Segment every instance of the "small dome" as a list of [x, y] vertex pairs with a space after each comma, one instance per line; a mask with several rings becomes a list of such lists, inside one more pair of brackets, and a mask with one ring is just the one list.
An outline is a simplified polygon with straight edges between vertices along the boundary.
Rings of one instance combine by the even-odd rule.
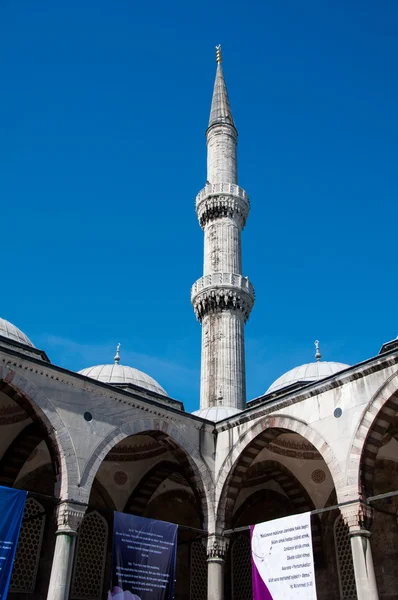
[[284, 374], [271, 384], [266, 393], [267, 394], [280, 390], [298, 382], [304, 382], [308, 383], [329, 377], [345, 369], [349, 368], [349, 365], [337, 362], [318, 361], [299, 366], [292, 369]]
[[26, 345], [34, 348], [33, 344], [25, 334], [19, 329], [5, 319], [0, 318], [0, 335], [10, 339], [11, 340], [19, 342]]
[[213, 422], [217, 422], [242, 412], [241, 410], [236, 408], [224, 406], [219, 406], [217, 407], [210, 407], [198, 410], [191, 413], [194, 415]]
[[163, 395], [167, 395], [166, 391], [151, 377], [143, 372], [129, 366], [126, 366], [115, 363], [116, 364], [99, 365], [83, 369], [78, 373], [104, 383], [116, 384], [123, 385], [132, 384]]

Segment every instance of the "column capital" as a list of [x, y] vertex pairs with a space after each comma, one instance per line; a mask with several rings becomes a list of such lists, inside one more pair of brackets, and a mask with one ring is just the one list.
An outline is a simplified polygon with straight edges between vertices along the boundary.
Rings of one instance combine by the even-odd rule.
[[229, 538], [221, 535], [214, 534], [208, 536], [207, 541], [207, 559], [214, 559], [225, 560], [226, 555], [229, 545]]
[[373, 520], [373, 508], [361, 501], [359, 501], [340, 507], [342, 517], [349, 529], [349, 534], [357, 534], [367, 536], [371, 535], [369, 531]]
[[84, 515], [87, 509], [87, 505], [66, 500], [60, 502], [57, 508], [57, 533], [64, 533], [72, 535], [75, 535], [84, 517]]

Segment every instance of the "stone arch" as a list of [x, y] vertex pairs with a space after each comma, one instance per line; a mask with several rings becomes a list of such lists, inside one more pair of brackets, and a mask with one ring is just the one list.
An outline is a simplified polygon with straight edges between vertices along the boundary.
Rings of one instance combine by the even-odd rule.
[[175, 424], [157, 417], [142, 419], [137, 418], [126, 423], [109, 433], [98, 445], [93, 451], [87, 463], [79, 484], [88, 494], [98, 469], [108, 453], [115, 445], [127, 438], [138, 434], [151, 436], [166, 447], [175, 457], [192, 489], [199, 500], [203, 521], [203, 528], [207, 527], [209, 520], [213, 518], [209, 506], [211, 494], [214, 484], [210, 469], [200, 454], [199, 448], [192, 443], [188, 439]]
[[398, 411], [398, 372], [389, 378], [374, 395], [368, 403], [362, 414], [360, 421], [356, 429], [347, 464], [347, 483], [349, 487], [355, 486], [355, 493], [361, 495], [371, 493], [373, 482], [373, 475], [375, 467], [377, 454], [384, 436]]
[[77, 487], [78, 475], [78, 466], [73, 445], [68, 431], [60, 416], [51, 402], [40, 390], [37, 386], [17, 372], [6, 366], [0, 366], [0, 390], [14, 400], [28, 415], [42, 430], [51, 448], [50, 452], [57, 466], [57, 491], [61, 498], [73, 497], [79, 499], [79, 491]]
[[252, 427], [242, 434], [240, 438], [230, 451], [219, 471], [220, 474], [216, 485], [217, 489], [221, 490], [218, 502], [216, 517], [217, 531], [222, 531], [231, 517], [234, 505], [248, 469], [259, 452], [263, 449], [274, 439], [283, 433], [297, 433], [316, 448], [324, 460], [330, 472], [336, 489], [342, 484], [343, 479], [339, 465], [331, 449], [318, 433], [306, 423], [285, 415], [273, 415], [257, 421]]
[[129, 512], [139, 516], [143, 514], [144, 510], [153, 494], [166, 479], [171, 475], [176, 472], [183, 476], [184, 476], [183, 470], [179, 464], [169, 461], [162, 461], [153, 467], [144, 475], [131, 494], [125, 506], [124, 512]]
[[[262, 483], [266, 480], [273, 480], [278, 484], [287, 497], [297, 513], [309, 512], [315, 509], [314, 502], [304, 486], [295, 476], [290, 469], [278, 461], [274, 460], [267, 460], [254, 464], [253, 467], [267, 478]], [[311, 517], [312, 525], [312, 537], [315, 554], [319, 557], [323, 554], [320, 521], [318, 516], [314, 515]], [[258, 503], [264, 493], [270, 492], [266, 490], [258, 490], [249, 496], [235, 512], [232, 519], [237, 522], [241, 514], [247, 511], [250, 506]]]

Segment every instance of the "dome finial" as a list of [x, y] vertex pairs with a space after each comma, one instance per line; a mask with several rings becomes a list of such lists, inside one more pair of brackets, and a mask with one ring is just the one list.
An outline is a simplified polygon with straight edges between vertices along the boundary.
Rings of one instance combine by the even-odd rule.
[[221, 64], [222, 60], [221, 50], [221, 46], [220, 44], [216, 46], [216, 60], [217, 64]]
[[119, 342], [117, 345], [116, 352], [116, 354], [114, 358], [114, 362], [115, 364], [119, 364], [120, 360], [120, 348], [121, 346]]
[[321, 359], [321, 354], [319, 348], [319, 341], [317, 340], [316, 339], [314, 343], [316, 350], [315, 357], [317, 361], [320, 361]]

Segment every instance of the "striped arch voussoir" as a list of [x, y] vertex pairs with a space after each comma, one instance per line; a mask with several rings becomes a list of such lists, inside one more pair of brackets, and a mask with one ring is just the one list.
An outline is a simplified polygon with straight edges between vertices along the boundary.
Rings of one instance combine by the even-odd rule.
[[347, 480], [348, 486], [358, 486], [358, 494], [369, 495], [373, 490], [373, 481], [377, 455], [382, 443], [383, 438], [398, 412], [398, 374], [396, 374], [382, 387], [367, 405], [357, 429], [351, 449], [348, 465]]
[[18, 372], [4, 366], [0, 368], [0, 390], [14, 400], [28, 415], [37, 425], [48, 445], [55, 472], [58, 473], [57, 491], [63, 499], [72, 496], [78, 498], [77, 484], [78, 480], [78, 467], [73, 445], [68, 431], [60, 416], [51, 402], [41, 391], [38, 387]]

